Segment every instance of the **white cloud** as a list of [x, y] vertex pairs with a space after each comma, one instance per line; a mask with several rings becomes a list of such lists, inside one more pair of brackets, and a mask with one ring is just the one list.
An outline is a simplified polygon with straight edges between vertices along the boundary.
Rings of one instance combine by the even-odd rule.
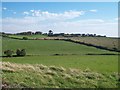
[[95, 9], [91, 10], [88, 11], [92, 12], [97, 12], [97, 10]]
[[[49, 29], [51, 29], [55, 32], [57, 33], [57, 32], [74, 33], [92, 33], [104, 35], [111, 36], [117, 36], [118, 34], [118, 26], [117, 22], [110, 21], [110, 20], [108, 21], [100, 19], [94, 19], [80, 20], [80, 17], [85, 14], [85, 11], [73, 11], [73, 10], [62, 12], [64, 13], [53, 13], [47, 11], [33, 10], [29, 10], [31, 11], [26, 11], [22, 13], [26, 16], [22, 18], [3, 18], [2, 22], [3, 24], [3, 31], [8, 32], [16, 33], [19, 32], [31, 30], [32, 31], [37, 31], [39, 30], [43, 32], [48, 32]], [[91, 10], [91, 12], [95, 12], [98, 10]], [[75, 18], [79, 18], [79, 19], [75, 19]]]
[[30, 12], [34, 12], [34, 10], [30, 10]]
[[1, 8], [4, 10], [7, 10], [7, 8], [5, 7]]
[[116, 17], [118, 18], [115, 18], [113, 19], [117, 21], [120, 20], [120, 17]]
[[55, 21], [51, 20], [49, 21], [45, 20], [41, 21], [40, 17], [25, 17], [23, 18], [16, 19], [14, 18], [7, 18], [3, 19], [3, 31], [8, 32], [14, 32], [14, 33], [18, 32], [31, 30], [32, 31], [37, 31], [39, 30], [43, 32], [48, 32], [49, 29], [51, 29], [55, 32], [57, 33], [57, 32], [74, 33], [92, 33], [104, 35], [111, 36], [118, 36], [118, 26], [117, 22], [113, 22], [107, 21], [100, 19], [90, 19], [86, 20], [70, 21], [65, 21], [63, 20], [59, 21]]
[[29, 12], [26, 11], [22, 13], [25, 15], [29, 15]]
[[28, 15], [29, 14], [31, 16], [35, 17], [39, 17], [39, 19], [44, 20], [59, 20], [64, 19], [64, 20], [68, 19], [72, 19], [77, 17], [81, 17], [79, 16], [84, 15], [85, 11], [71, 11], [73, 10], [62, 12], [64, 13], [53, 13], [46, 11], [35, 10], [31, 10], [28, 12], [24, 12], [24, 15]]

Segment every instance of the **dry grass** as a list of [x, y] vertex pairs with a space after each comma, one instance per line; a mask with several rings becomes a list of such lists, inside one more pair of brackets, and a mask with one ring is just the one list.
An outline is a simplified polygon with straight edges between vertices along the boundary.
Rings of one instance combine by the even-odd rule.
[[[48, 87], [57, 88], [61, 87], [60, 88], [70, 87], [70, 88], [74, 87], [74, 88], [78, 87], [85, 88], [89, 88], [94, 87], [92, 88], [105, 87], [109, 87], [107, 88], [113, 87], [117, 87], [117, 83], [118, 78], [119, 78], [117, 73], [113, 73], [112, 75], [102, 74], [103, 73], [92, 72], [91, 70], [87, 69], [83, 71], [84, 70], [70, 68], [68, 69], [62, 68], [64, 67], [47, 66], [37, 64], [33, 65], [27, 64], [19, 64], [7, 62], [3, 62], [2, 65], [3, 74], [2, 72], [3, 77], [3, 87], [44, 87], [46, 88]], [[8, 86], [5, 86], [4, 85], [4, 84], [6, 85], [6, 82]]]
[[107, 47], [105, 48], [111, 49], [115, 48], [119, 50], [118, 46], [119, 47], [118, 41], [119, 43], [120, 39], [116, 38], [109, 38], [105, 37], [107, 38], [103, 37], [81, 37], [77, 38], [79, 37], [75, 37], [70, 39], [74, 41], [82, 42], [95, 45], [100, 46]]

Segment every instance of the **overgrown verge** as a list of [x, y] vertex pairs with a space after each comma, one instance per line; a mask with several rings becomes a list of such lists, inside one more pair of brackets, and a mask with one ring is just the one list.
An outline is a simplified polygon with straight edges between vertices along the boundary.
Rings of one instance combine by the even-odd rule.
[[37, 64], [33, 65], [29, 64], [19, 64], [7, 62], [3, 62], [1, 67], [3, 72], [2, 73], [2, 88], [37, 88], [117, 88], [118, 84], [119, 77], [118, 73], [107, 74], [107, 73], [105, 74], [94, 72], [88, 69], [84, 70], [68, 68], [70, 69], [68, 69], [61, 67], [49, 66], [45, 66], [41, 64]]

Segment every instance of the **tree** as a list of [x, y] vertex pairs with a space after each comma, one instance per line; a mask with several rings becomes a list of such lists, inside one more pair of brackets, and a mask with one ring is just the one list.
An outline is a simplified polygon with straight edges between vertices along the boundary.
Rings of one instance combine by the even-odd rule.
[[49, 29], [48, 36], [52, 36], [53, 35], [53, 31], [51, 29], [50, 31]]
[[38, 31], [34, 33], [36, 34], [34, 35], [41, 35], [43, 33], [39, 31]]
[[16, 50], [16, 55], [19, 56], [21, 56], [21, 50], [19, 49]]
[[13, 52], [14, 53], [12, 50], [7, 50], [3, 52], [5, 53], [3, 54], [5, 54], [9, 57], [12, 57]]
[[27, 50], [23, 49], [21, 51], [21, 56], [25, 56], [26, 55], [26, 51]]
[[17, 56], [25, 56], [26, 54], [26, 50], [25, 49], [19, 50], [21, 49], [17, 49], [16, 52]]
[[28, 40], [28, 38], [27, 37], [23, 37], [23, 40]]

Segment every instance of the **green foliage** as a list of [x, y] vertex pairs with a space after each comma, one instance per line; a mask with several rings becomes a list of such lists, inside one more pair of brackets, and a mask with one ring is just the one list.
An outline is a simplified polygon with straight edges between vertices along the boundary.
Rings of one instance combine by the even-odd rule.
[[52, 36], [53, 35], [53, 31], [51, 29], [50, 31], [49, 29], [48, 36]]
[[14, 52], [11, 50], [7, 50], [3, 52], [5, 53], [3, 54], [5, 54], [9, 57], [13, 57], [12, 56]]
[[21, 53], [20, 49], [17, 49], [16, 51], [16, 55], [19, 56], [21, 55]]
[[26, 54], [26, 50], [25, 49], [19, 50], [21, 49], [17, 49], [16, 52], [17, 56], [25, 56]]
[[26, 55], [26, 51], [27, 50], [23, 49], [21, 51], [21, 56], [25, 56]]
[[23, 40], [28, 40], [28, 38], [27, 37], [23, 37]]

